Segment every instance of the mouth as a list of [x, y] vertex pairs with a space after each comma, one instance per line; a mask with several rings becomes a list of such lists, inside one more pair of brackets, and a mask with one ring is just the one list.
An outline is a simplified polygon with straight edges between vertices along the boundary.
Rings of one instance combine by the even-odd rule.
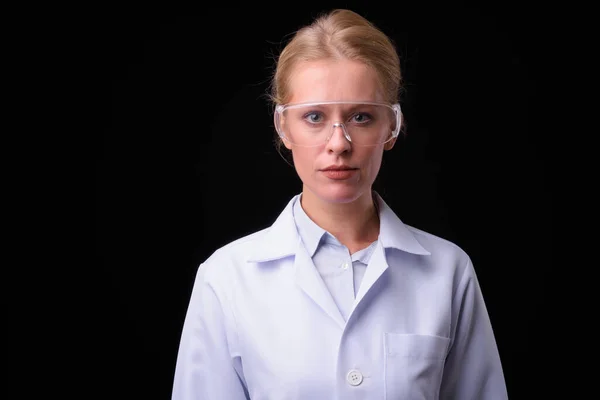
[[331, 180], [338, 181], [343, 181], [351, 179], [357, 175], [358, 168], [353, 168], [346, 166], [331, 166], [321, 170], [321, 173], [326, 177]]
[[350, 171], [355, 170], [358, 168], [353, 168], [346, 166], [331, 166], [320, 170], [323, 171]]

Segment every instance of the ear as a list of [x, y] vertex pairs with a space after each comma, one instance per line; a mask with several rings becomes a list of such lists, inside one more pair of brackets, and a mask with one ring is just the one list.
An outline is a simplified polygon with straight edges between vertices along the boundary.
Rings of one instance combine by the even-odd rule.
[[384, 144], [384, 150], [389, 151], [387, 150], [391, 150], [394, 146], [396, 142], [397, 138], [393, 138], [393, 139]]
[[279, 137], [285, 147], [289, 150], [291, 150], [291, 144], [280, 132], [284, 131], [285, 129], [285, 124], [286, 122], [284, 117], [280, 114], [275, 113], [274, 118], [274, 124], [276, 128]]
[[284, 138], [280, 136], [280, 138], [282, 141], [285, 147], [289, 150], [293, 149], [292, 148], [291, 143], [287, 140]]
[[[395, 119], [395, 120], [391, 127], [391, 132], [395, 132], [397, 127], [402, 124], [403, 120], [403, 116], [400, 111], [399, 117]], [[391, 150], [394, 146], [396, 142], [397, 138], [398, 137], [394, 137], [394, 138], [384, 144], [384, 149], [387, 150]]]

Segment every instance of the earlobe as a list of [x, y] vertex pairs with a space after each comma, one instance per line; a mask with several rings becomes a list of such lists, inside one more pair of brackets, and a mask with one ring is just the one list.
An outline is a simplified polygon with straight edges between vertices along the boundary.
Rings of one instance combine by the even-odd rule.
[[394, 146], [397, 139], [398, 138], [394, 138], [384, 144], [384, 150], [391, 150]]
[[284, 138], [280, 136], [280, 138], [284, 145], [288, 150], [291, 150], [292, 148], [291, 144]]

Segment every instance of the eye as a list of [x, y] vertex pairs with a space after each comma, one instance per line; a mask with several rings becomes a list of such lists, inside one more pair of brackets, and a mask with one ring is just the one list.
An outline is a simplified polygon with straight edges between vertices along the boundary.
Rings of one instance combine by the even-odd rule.
[[315, 112], [310, 112], [304, 115], [303, 120], [304, 118], [307, 122], [315, 124], [318, 123], [322, 122], [323, 116], [321, 113], [314, 111]]
[[358, 113], [352, 116], [352, 122], [354, 122], [358, 124], [363, 124], [368, 122], [372, 119], [370, 115], [366, 113]]

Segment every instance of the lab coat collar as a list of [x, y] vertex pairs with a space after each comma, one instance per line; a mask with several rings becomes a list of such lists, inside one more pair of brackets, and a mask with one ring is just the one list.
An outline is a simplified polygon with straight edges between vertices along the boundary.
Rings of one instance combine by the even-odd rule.
[[[300, 196], [299, 194], [293, 197], [276, 220], [258, 240], [255, 248], [247, 262], [266, 262], [291, 256], [296, 254], [300, 243], [300, 239], [294, 219], [293, 206]], [[378, 205], [380, 218], [380, 232], [379, 239], [383, 248], [393, 248], [413, 254], [424, 255], [432, 254], [422, 246], [409, 229], [398, 217], [377, 192], [373, 192], [374, 198]]]
[[424, 248], [411, 231], [401, 220], [376, 191], [374, 191], [373, 196], [378, 205], [380, 218], [380, 232], [379, 239], [384, 248], [393, 248], [410, 253], [420, 255], [432, 255], [429, 251]]
[[275, 221], [257, 241], [254, 250], [247, 262], [265, 262], [284, 258], [296, 254], [300, 240], [293, 216], [293, 206], [299, 195], [295, 195], [288, 203], [284, 209]]

